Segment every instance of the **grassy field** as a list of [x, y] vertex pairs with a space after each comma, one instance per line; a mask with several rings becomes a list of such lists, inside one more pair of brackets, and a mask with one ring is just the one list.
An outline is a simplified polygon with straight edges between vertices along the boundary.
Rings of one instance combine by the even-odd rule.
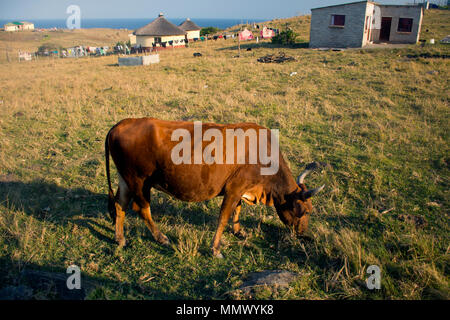
[[[409, 46], [403, 49], [326, 51], [274, 47], [267, 43], [242, 45], [254, 48], [237, 58], [237, 43], [228, 39], [195, 44], [189, 48], [162, 52], [160, 64], [144, 67], [117, 67], [117, 56], [75, 59], [44, 59], [25, 63], [0, 61], [0, 291], [14, 291], [21, 286], [22, 297], [38, 299], [63, 298], [57, 280], [71, 263], [80, 266], [87, 289], [82, 297], [90, 299], [248, 299], [237, 289], [250, 272], [279, 269], [297, 272], [300, 276], [285, 290], [261, 288], [252, 294], [252, 299], [449, 299], [449, 61], [450, 47], [445, 45]], [[152, 211], [156, 222], [172, 242], [172, 247], [164, 247], [155, 242], [143, 222], [130, 209], [124, 227], [129, 246], [119, 251], [114, 241], [114, 228], [107, 213], [107, 188], [104, 165], [104, 139], [111, 126], [124, 118], [146, 116], [175, 120], [197, 120], [222, 123], [255, 122], [280, 131], [280, 146], [295, 175], [309, 162], [320, 161], [330, 164], [330, 168], [307, 177], [309, 187], [326, 183], [326, 189], [313, 200], [315, 211], [311, 218], [309, 234], [313, 241], [301, 240], [284, 227], [273, 208], [243, 205], [241, 222], [248, 235], [245, 240], [232, 236], [230, 224], [223, 237], [223, 260], [211, 258], [210, 244], [216, 228], [221, 198], [202, 203], [185, 203], [153, 190]], [[449, 11], [429, 11], [425, 17], [425, 39], [450, 34]], [[381, 267], [381, 290], [366, 289], [367, 267], [374, 264]], [[258, 64], [257, 58], [280, 51], [298, 60], [281, 64]], [[290, 19], [292, 24], [308, 26], [308, 17]], [[38, 47], [41, 39], [24, 41], [24, 47]], [[7, 46], [3, 33], [0, 37], [0, 47]], [[300, 40], [307, 41], [308, 34], [301, 32]], [[193, 52], [201, 52], [203, 57], [194, 59]]]

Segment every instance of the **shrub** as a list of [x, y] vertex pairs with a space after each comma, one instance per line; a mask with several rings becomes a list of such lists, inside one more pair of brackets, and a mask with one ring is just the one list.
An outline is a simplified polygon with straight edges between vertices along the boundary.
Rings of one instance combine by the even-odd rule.
[[296, 38], [299, 36], [294, 31], [288, 28], [288, 29], [281, 31], [279, 34], [272, 38], [272, 43], [276, 44], [287, 45], [291, 45], [296, 43]]
[[205, 28], [202, 28], [200, 32], [200, 35], [203, 36], [210, 34], [214, 34], [220, 31], [221, 29], [214, 27], [209, 27]]
[[46, 44], [42, 44], [38, 49], [38, 52], [41, 53], [54, 51], [58, 51], [62, 48], [60, 46], [55, 44], [49, 43], [44, 43]]

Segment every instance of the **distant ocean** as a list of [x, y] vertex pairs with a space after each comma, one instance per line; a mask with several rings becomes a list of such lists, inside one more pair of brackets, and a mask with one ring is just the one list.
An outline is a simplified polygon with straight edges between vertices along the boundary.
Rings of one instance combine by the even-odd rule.
[[[100, 28], [123, 29], [134, 30], [143, 26], [149, 23], [154, 19], [149, 18], [147, 19], [81, 19], [81, 28], [91, 29], [92, 28]], [[192, 18], [191, 20], [201, 27], [216, 27], [220, 29], [225, 29], [238, 24], [245, 23], [262, 22], [268, 20], [260, 19], [218, 19], [207, 19], [203, 18], [196, 19]], [[52, 28], [67, 28], [65, 19], [43, 20], [45, 19], [35, 20], [31, 19], [26, 21], [34, 22], [36, 28], [43, 28], [47, 29]], [[171, 22], [177, 26], [185, 20], [184, 18], [166, 18]], [[13, 20], [0, 20], [0, 27], [7, 23]]]

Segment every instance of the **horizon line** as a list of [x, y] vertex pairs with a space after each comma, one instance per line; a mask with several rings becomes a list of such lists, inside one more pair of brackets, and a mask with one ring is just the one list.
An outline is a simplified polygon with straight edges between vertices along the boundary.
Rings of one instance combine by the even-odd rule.
[[[196, 17], [170, 17], [164, 16], [168, 19], [185, 19], [190, 18], [191, 20], [198, 19], [221, 20], [246, 20], [251, 21], [249, 20], [267, 21], [281, 19], [285, 19], [295, 17], [301, 15], [292, 15], [294, 16], [285, 17], [263, 18], [218, 18]], [[0, 20], [6, 20], [17, 21], [21, 20], [25, 21], [38, 20], [66, 20], [68, 17], [62, 18], [1, 18], [0, 16]], [[126, 18], [120, 17], [110, 17], [112, 18], [98, 17], [94, 18], [90, 17], [81, 18], [86, 20], [101, 19], [122, 20], [141, 19], [155, 19], [157, 18], [141, 17]], [[306, 14], [301, 14], [304, 15]]]

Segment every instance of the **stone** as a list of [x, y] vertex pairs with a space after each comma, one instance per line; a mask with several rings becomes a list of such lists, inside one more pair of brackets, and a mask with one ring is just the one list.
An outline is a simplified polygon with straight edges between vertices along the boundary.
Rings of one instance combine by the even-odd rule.
[[244, 294], [248, 294], [252, 292], [255, 287], [264, 286], [275, 288], [287, 288], [291, 282], [293, 282], [299, 275], [296, 273], [284, 270], [266, 270], [260, 272], [250, 273], [247, 278], [247, 279], [239, 288]]

